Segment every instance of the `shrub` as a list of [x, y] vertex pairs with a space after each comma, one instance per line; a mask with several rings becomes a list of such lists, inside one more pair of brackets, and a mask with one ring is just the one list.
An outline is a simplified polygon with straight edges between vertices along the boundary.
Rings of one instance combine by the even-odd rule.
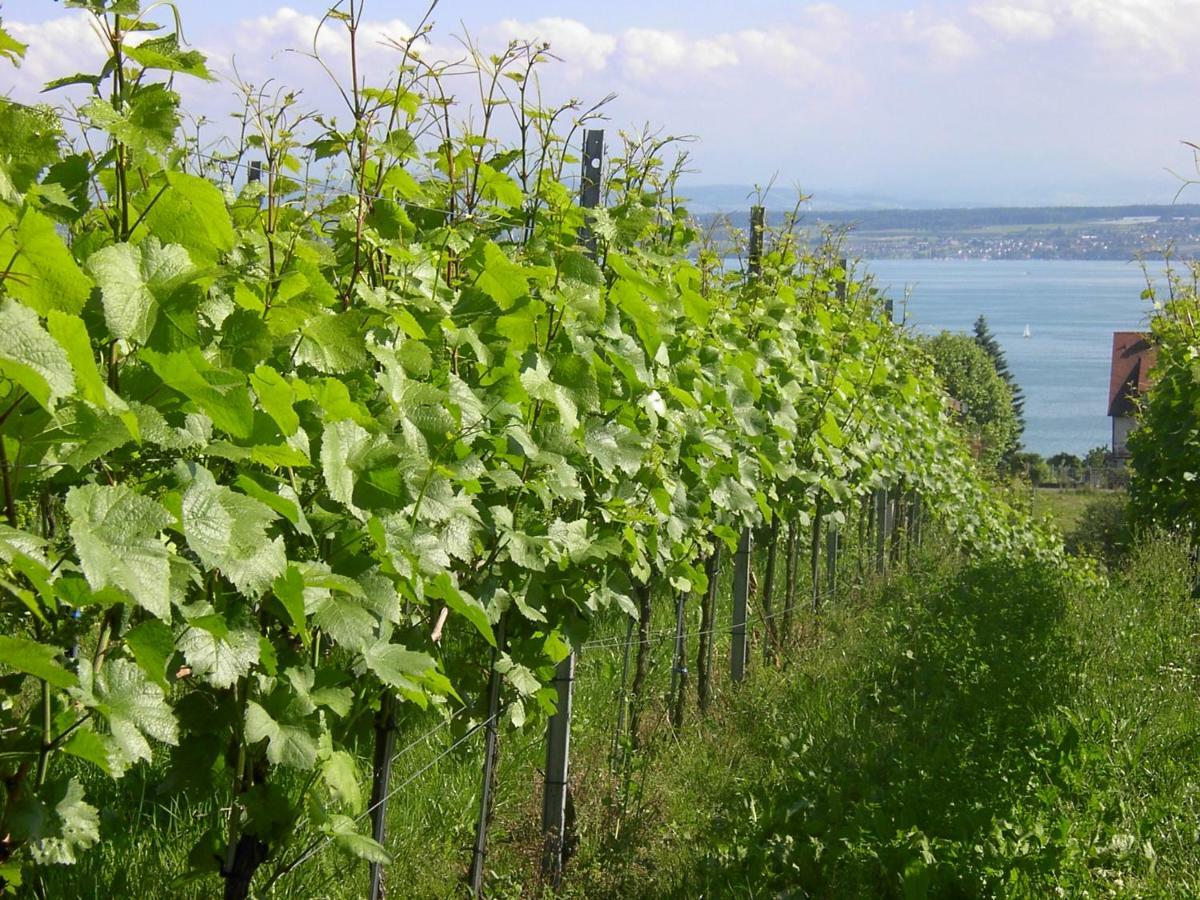
[[1090, 556], [1101, 560], [1112, 569], [1130, 549], [1130, 530], [1127, 499], [1123, 493], [1099, 495], [1087, 504], [1076, 526], [1066, 537], [1066, 546], [1071, 553]]

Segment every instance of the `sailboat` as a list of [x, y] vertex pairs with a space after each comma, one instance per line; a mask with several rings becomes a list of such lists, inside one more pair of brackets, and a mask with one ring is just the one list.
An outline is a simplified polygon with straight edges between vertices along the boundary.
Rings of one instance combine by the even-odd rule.
[[1023, 333], [1023, 338], [1030, 339], [1032, 335], [1030, 327], [1027, 323]]

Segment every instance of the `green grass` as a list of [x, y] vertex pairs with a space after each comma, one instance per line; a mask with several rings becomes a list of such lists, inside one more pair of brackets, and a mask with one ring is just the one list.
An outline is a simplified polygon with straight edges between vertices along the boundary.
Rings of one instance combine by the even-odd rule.
[[[1200, 623], [1190, 592], [1194, 576], [1182, 547], [1163, 539], [1146, 543], [1108, 590], [1081, 590], [1038, 568], [980, 567], [958, 572], [943, 566], [899, 585], [883, 600], [828, 616], [825, 638], [779, 676], [760, 680], [753, 696], [725, 711], [718, 740], [695, 739], [680, 746], [663, 797], [677, 835], [670, 848], [638, 869], [645, 879], [610, 891], [582, 888], [579, 896], [770, 897], [1200, 897], [1200, 857], [1196, 815], [1200, 792], [1200, 709], [1195, 690], [1200, 664], [1194, 636]], [[612, 883], [621, 857], [612, 857], [603, 868]]]
[[1063, 535], [1071, 534], [1080, 524], [1089, 505], [1098, 499], [1116, 495], [1123, 495], [1124, 491], [1114, 491], [1085, 488], [1038, 488], [1033, 492], [1032, 511], [1039, 517], [1048, 517]]

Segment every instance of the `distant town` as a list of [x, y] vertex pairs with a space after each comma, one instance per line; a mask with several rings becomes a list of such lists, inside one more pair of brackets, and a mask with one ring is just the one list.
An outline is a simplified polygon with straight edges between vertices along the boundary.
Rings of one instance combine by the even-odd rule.
[[[1200, 204], [1160, 206], [985, 208], [974, 209], [817, 211], [803, 213], [798, 226], [814, 244], [826, 233], [840, 237], [847, 255], [868, 259], [907, 258], [911, 259], [1122, 260], [1168, 253], [1177, 258], [1194, 258], [1200, 251]], [[747, 212], [707, 213], [700, 218], [713, 226], [717, 240], [728, 239], [728, 226], [745, 229], [749, 220]], [[783, 223], [784, 212], [768, 210], [768, 222], [774, 226]]]

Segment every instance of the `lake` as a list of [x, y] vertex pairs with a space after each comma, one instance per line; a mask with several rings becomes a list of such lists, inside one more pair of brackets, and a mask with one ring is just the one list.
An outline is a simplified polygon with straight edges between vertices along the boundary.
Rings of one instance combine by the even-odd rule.
[[[930, 334], [945, 330], [971, 333], [976, 319], [982, 313], [1003, 348], [1010, 370], [1026, 395], [1024, 448], [1048, 456], [1063, 451], [1081, 455], [1091, 448], [1111, 443], [1111, 426], [1106, 414], [1112, 332], [1145, 328], [1151, 304], [1139, 296], [1147, 284], [1139, 264], [1111, 261], [880, 260], [862, 264], [895, 302], [895, 319], [903, 317], [917, 333]], [[1027, 324], [1032, 336], [1022, 337]]]

